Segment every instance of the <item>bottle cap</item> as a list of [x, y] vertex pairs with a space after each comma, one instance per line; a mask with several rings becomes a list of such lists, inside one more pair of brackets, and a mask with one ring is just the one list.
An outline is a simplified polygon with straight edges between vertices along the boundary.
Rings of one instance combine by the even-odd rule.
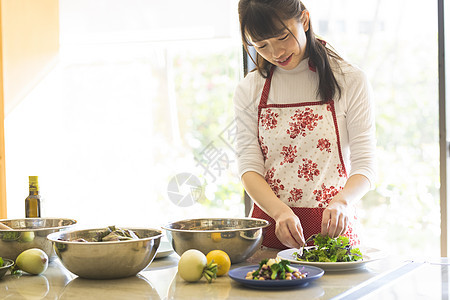
[[29, 181], [32, 182], [38, 182], [38, 176], [29, 176]]

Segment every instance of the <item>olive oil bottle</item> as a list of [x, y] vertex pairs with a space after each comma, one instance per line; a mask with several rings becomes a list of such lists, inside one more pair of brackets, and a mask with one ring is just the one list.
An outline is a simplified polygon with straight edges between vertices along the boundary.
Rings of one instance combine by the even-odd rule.
[[38, 180], [38, 176], [29, 176], [29, 195], [25, 200], [25, 214], [26, 218], [40, 218], [41, 216], [40, 201], [39, 189]]

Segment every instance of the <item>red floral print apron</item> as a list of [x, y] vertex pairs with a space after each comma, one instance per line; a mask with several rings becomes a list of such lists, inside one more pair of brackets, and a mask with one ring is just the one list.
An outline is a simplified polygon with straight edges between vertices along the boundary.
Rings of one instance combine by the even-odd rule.
[[[332, 198], [343, 188], [348, 177], [343, 160], [340, 144], [339, 134], [334, 104], [333, 100], [326, 102], [311, 102], [292, 104], [267, 104], [274, 67], [265, 82], [258, 110], [258, 119], [259, 141], [265, 164], [265, 179], [277, 197], [291, 208], [299, 218], [302, 226], [305, 239], [311, 235], [321, 232], [322, 213]], [[269, 216], [255, 203], [251, 215], [256, 218], [260, 218], [270, 221], [270, 226], [266, 228], [263, 246], [280, 249], [288, 248], [280, 242], [275, 234], [275, 221]], [[356, 216], [354, 215], [349, 218], [349, 225], [345, 235], [349, 237], [352, 245], [359, 244], [358, 236], [353, 232], [353, 226]], [[310, 71], [316, 71], [312, 67]]]

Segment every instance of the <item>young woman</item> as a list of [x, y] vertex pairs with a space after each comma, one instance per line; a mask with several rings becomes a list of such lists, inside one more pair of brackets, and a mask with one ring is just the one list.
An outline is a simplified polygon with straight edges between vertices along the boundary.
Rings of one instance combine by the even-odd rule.
[[374, 186], [375, 174], [375, 135], [374, 112], [370, 87], [363, 72], [356, 67], [346, 62], [323, 41], [316, 37], [311, 27], [310, 15], [303, 3], [297, 0], [239, 0], [239, 14], [243, 43], [247, 50], [250, 45], [256, 50], [256, 57], [252, 58], [258, 68], [248, 74], [237, 87], [234, 100], [238, 129], [237, 148], [239, 171], [244, 187], [254, 202], [251, 216], [271, 221], [262, 244], [268, 248], [299, 248], [311, 234], [321, 233], [333, 237], [347, 235], [353, 244], [360, 243], [354, 226], [356, 221], [355, 204]]

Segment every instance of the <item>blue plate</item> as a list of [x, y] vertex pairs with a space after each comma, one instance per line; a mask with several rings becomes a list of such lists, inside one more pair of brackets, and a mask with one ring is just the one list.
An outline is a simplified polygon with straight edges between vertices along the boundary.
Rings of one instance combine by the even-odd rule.
[[238, 282], [249, 287], [263, 289], [281, 289], [297, 287], [303, 287], [307, 285], [311, 282], [323, 276], [324, 270], [320, 268], [312, 266], [306, 266], [300, 265], [294, 266], [302, 273], [307, 273], [306, 277], [302, 279], [284, 280], [253, 280], [245, 279], [248, 272], [259, 269], [259, 265], [253, 265], [249, 266], [246, 266], [233, 269], [229, 271], [229, 277]]

